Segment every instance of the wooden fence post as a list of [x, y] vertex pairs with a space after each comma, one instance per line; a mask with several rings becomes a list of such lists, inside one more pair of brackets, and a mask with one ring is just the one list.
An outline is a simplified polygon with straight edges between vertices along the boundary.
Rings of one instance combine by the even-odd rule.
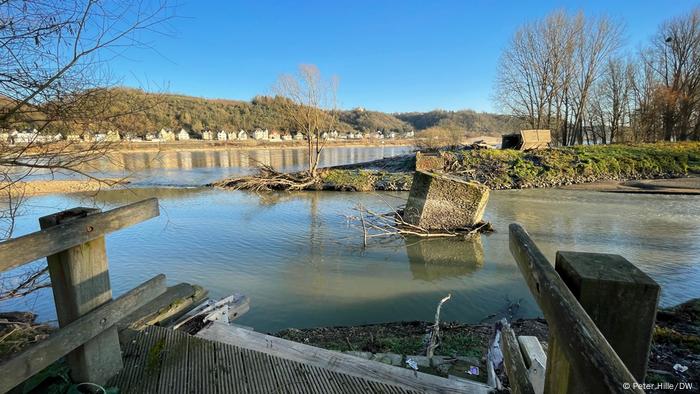
[[[657, 283], [627, 260], [619, 255], [559, 251], [556, 256], [555, 269], [562, 279], [637, 381], [643, 382], [645, 378], [660, 289]], [[590, 382], [580, 382], [567, 360], [561, 347], [561, 341], [566, 342], [566, 338], [550, 337], [546, 384], [545, 393], [576, 393], [583, 392], [585, 386], [590, 389]]]
[[[112, 294], [109, 278], [104, 235], [95, 239], [47, 257], [59, 325], [63, 327], [112, 299]], [[123, 366], [116, 324], [68, 354], [67, 359], [71, 372], [71, 377], [77, 382], [91, 382], [103, 384], [110, 378], [118, 373]], [[101, 209], [87, 208], [76, 208], [43, 217], [39, 219], [42, 230], [80, 218], [101, 212]], [[94, 229], [84, 229], [89, 232]]]

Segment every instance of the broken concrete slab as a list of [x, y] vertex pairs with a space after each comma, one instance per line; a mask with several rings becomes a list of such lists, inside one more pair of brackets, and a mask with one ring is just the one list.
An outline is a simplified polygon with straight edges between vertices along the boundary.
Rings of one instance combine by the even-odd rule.
[[470, 228], [479, 223], [483, 217], [489, 195], [489, 188], [477, 182], [467, 181], [457, 177], [422, 171], [416, 171], [413, 180], [412, 186], [403, 216], [403, 220], [408, 223], [429, 230]]
[[416, 160], [415, 171], [443, 171], [445, 166], [445, 159], [443, 155], [439, 152], [429, 153], [425, 153], [418, 151], [416, 154]]

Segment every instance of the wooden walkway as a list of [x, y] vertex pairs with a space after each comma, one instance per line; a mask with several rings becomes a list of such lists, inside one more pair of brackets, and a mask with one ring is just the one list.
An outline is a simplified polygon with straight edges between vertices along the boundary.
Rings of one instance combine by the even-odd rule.
[[108, 383], [109, 387], [120, 387], [120, 393], [318, 393], [384, 393], [389, 394], [418, 393], [398, 386], [336, 372], [232, 345], [201, 339], [178, 331], [153, 326], [134, 334], [123, 346], [124, 369]]

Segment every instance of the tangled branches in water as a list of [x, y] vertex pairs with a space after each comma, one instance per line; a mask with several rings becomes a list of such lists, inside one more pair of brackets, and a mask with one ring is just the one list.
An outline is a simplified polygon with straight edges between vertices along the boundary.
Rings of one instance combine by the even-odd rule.
[[260, 192], [278, 190], [294, 191], [305, 190], [319, 182], [318, 176], [311, 175], [307, 172], [293, 173], [283, 173], [276, 170], [271, 166], [259, 163], [257, 174], [231, 178], [211, 184], [216, 187], [220, 187], [229, 188], [235, 190], [250, 190], [256, 192]]
[[369, 239], [375, 238], [401, 236], [414, 236], [426, 238], [453, 237], [453, 238], [470, 239], [481, 233], [485, 233], [494, 232], [493, 228], [489, 222], [481, 222], [471, 227], [450, 229], [446, 228], [442, 229], [429, 229], [407, 222], [404, 217], [402, 208], [394, 208], [387, 203], [391, 211], [386, 213], [379, 213], [369, 209], [362, 205], [358, 205], [353, 209], [358, 212], [360, 216], [346, 216], [346, 219], [359, 224], [363, 233], [363, 242], [366, 247]]

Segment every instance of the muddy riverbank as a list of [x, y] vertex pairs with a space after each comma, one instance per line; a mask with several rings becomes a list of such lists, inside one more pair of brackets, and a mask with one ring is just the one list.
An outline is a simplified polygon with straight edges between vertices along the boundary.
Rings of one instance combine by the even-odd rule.
[[[676, 306], [659, 310], [656, 325], [646, 381], [650, 383], [671, 382], [692, 382], [696, 385], [700, 384], [700, 299], [695, 299]], [[426, 331], [432, 323], [421, 321], [413, 321], [343, 327], [325, 327], [302, 329], [289, 329], [276, 332], [275, 336], [328, 349], [347, 352], [360, 352], [376, 354], [392, 353], [406, 356], [424, 354], [423, 342]], [[468, 363], [479, 366], [480, 371], [485, 371], [485, 358], [494, 330], [493, 324], [468, 324], [452, 322], [443, 322], [440, 328], [442, 336], [442, 345], [436, 349], [436, 356], [459, 357]], [[528, 335], [537, 337], [547, 352], [548, 327], [544, 319], [519, 319], [511, 322], [516, 335]], [[677, 371], [674, 367], [676, 363], [689, 368], [684, 372]], [[462, 376], [482, 382], [484, 376]], [[425, 367], [424, 371], [440, 375], [438, 370]]]

